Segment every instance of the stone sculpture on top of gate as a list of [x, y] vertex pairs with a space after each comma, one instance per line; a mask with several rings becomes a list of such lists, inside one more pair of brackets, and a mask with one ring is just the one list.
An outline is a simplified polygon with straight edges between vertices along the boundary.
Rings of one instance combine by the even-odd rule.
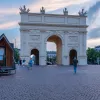
[[87, 14], [87, 10], [86, 12], [83, 8], [82, 10], [78, 12], [79, 16], [86, 16]]
[[29, 13], [30, 9], [27, 9], [25, 5], [24, 6], [19, 8], [22, 14], [23, 13]]
[[68, 15], [68, 11], [66, 7], [63, 11], [64, 15]]
[[40, 10], [41, 15], [42, 14], [45, 14], [45, 8], [43, 6]]

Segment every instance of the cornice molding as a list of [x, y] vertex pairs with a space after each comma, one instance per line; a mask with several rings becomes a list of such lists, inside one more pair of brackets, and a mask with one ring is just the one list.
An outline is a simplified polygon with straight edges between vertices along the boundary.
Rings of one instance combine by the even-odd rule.
[[20, 32], [30, 32], [30, 29], [20, 29]]
[[83, 18], [81, 17], [86, 18], [88, 16], [84, 16], [74, 15], [70, 15], [58, 14], [47, 14], [35, 13], [19, 13], [22, 14], [26, 14], [30, 16], [31, 15], [32, 17], [32, 15], [45, 16], [60, 16], [65, 17], [63, 16], [68, 17], [73, 17], [76, 18], [74, 17], [79, 18]]
[[81, 30], [83, 31], [78, 31], [74, 30], [76, 31], [72, 30], [74, 31], [64, 30], [49, 30], [35, 29], [26, 29], [24, 28], [19, 30], [22, 32], [29, 32], [33, 33], [31, 32], [38, 33], [47, 33], [45, 34], [50, 33], [52, 34], [53, 33], [63, 34], [61, 33], [68, 34], [87, 34], [87, 31], [85, 31]]
[[26, 25], [35, 26], [46, 26], [50, 27], [50, 26], [63, 27], [70, 27], [83, 28], [87, 28], [89, 26], [85, 25], [71, 25], [59, 24], [50, 24], [38, 23], [19, 23], [20, 27], [21, 25], [28, 26]]

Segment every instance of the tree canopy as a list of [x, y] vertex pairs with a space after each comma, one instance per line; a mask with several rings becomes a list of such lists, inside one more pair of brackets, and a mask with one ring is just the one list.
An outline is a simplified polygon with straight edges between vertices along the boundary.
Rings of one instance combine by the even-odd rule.
[[95, 64], [97, 62], [97, 58], [100, 57], [100, 52], [96, 50], [93, 48], [88, 48], [87, 51], [87, 59], [88, 63]]

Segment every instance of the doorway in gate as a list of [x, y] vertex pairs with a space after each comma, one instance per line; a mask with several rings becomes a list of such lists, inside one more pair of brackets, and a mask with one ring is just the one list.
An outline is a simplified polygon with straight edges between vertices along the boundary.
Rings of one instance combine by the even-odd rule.
[[73, 60], [75, 56], [77, 59], [77, 51], [73, 49], [71, 50], [70, 51], [70, 55], [69, 53], [70, 61], [70, 65], [73, 65]]
[[39, 51], [36, 49], [32, 49], [31, 51], [31, 55], [34, 55], [34, 63], [35, 65], [39, 65]]

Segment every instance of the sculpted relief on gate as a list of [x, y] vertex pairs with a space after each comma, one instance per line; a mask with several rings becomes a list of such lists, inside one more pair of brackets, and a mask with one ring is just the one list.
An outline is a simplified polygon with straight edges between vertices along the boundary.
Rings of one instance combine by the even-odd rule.
[[41, 41], [41, 37], [40, 32], [39, 30], [30, 30], [30, 32], [28, 34], [28, 41], [29, 39], [28, 43], [29, 51], [28, 51], [29, 53], [32, 49], [36, 49], [40, 50], [40, 46], [41, 42], [39, 41]]
[[40, 43], [36, 43], [30, 42], [28, 43], [29, 51], [28, 50], [29, 54], [32, 49], [36, 49], [40, 50]]
[[29, 39], [32, 41], [40, 41], [40, 35], [29, 35]]
[[68, 40], [68, 44], [73, 45], [78, 45], [79, 39], [79, 32], [72, 31], [68, 31], [70, 32], [67, 32]]
[[77, 43], [78, 41], [78, 36], [69, 36], [69, 43]]

